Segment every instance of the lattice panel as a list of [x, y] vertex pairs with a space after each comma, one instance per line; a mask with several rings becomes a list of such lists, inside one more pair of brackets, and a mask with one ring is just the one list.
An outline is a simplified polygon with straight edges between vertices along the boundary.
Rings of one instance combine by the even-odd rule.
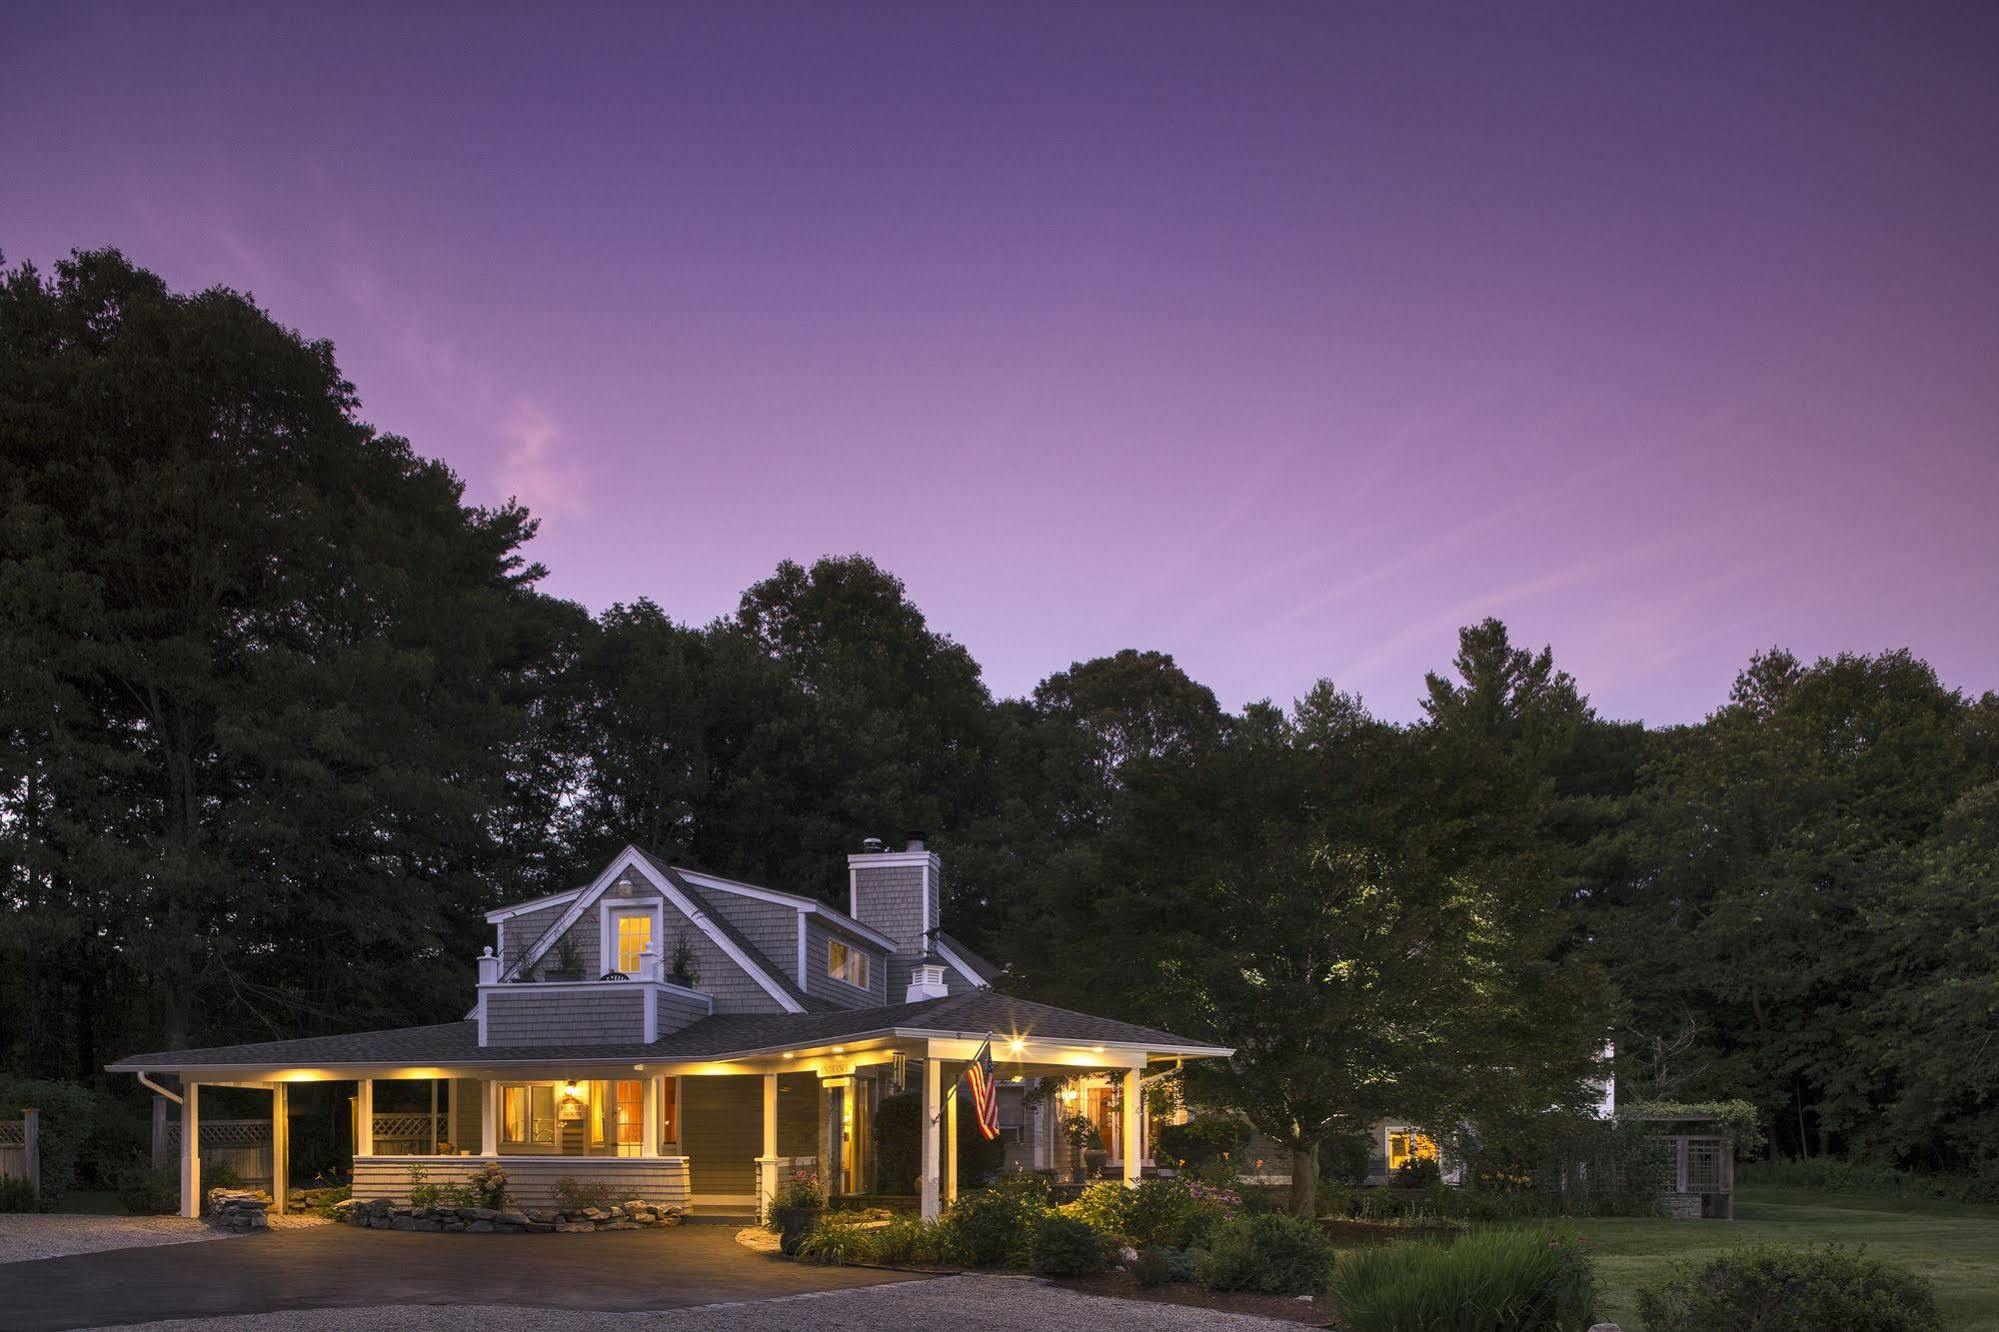
[[1709, 1193], [1723, 1191], [1724, 1170], [1722, 1153], [1729, 1148], [1720, 1140], [1689, 1139], [1686, 1144], [1687, 1159], [1685, 1188], [1689, 1192]]
[[[268, 1120], [204, 1120], [200, 1126], [200, 1138], [203, 1148], [262, 1147], [271, 1144], [272, 1126]], [[177, 1145], [181, 1138], [181, 1123], [170, 1118], [165, 1125], [167, 1141]]]
[[[373, 1117], [374, 1134], [376, 1138], [402, 1139], [429, 1138], [433, 1131], [433, 1119], [429, 1114], [378, 1114]], [[440, 1115], [436, 1120], [437, 1131], [444, 1136], [444, 1117]]]
[[0, 1147], [25, 1147], [25, 1123], [18, 1121], [12, 1122], [0, 1122]]

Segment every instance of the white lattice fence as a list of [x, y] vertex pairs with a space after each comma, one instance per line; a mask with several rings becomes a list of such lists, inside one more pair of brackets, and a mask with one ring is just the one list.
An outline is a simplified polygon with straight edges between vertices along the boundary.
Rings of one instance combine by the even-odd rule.
[[374, 1151], [376, 1155], [420, 1155], [433, 1153], [436, 1143], [450, 1140], [448, 1117], [441, 1113], [435, 1117], [425, 1112], [398, 1114], [377, 1114], [373, 1117]]
[[[225, 1167], [246, 1181], [268, 1181], [272, 1173], [272, 1125], [269, 1119], [235, 1120], [203, 1120], [200, 1125], [200, 1155], [205, 1171]], [[162, 1167], [173, 1165], [178, 1161], [182, 1132], [181, 1122], [171, 1117], [164, 1123], [154, 1165]]]

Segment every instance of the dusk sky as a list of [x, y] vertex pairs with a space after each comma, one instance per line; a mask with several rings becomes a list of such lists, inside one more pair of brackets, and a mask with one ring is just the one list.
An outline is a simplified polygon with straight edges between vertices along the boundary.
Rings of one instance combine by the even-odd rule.
[[605, 7], [12, 4], [0, 15], [0, 253], [46, 266], [73, 247], [117, 246], [179, 288], [246, 288], [283, 323], [333, 341], [373, 423], [452, 463], [481, 503], [517, 495], [541, 516], [548, 591], [598, 608], [648, 595], [682, 621], [708, 621], [780, 560], [862, 550], [902, 576], [933, 625], [969, 646], [997, 693], [1018, 694], [1072, 661], [1131, 647], [1167, 650], [1232, 708], [1262, 696], [1287, 702], [1326, 675], [1388, 717], [1415, 716], [1423, 670], [1447, 666], [1459, 625], [1495, 614], [1573, 673], [1607, 716], [1691, 722], [1718, 705], [1752, 651], [1780, 643], [1804, 656], [1909, 646], [1968, 691], [1999, 684], [1999, 4], [1790, 4], [738, 4]]

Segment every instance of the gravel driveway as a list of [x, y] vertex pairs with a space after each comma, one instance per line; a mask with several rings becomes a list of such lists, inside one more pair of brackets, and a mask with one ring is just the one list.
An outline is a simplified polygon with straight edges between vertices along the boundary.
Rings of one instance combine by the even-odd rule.
[[1299, 1324], [1215, 1311], [1084, 1295], [1024, 1278], [970, 1275], [732, 1303], [703, 1305], [656, 1313], [616, 1313], [494, 1305], [402, 1305], [302, 1311], [128, 1325], [123, 1332], [380, 1332], [417, 1328], [446, 1332], [666, 1332], [698, 1328], [705, 1332], [784, 1332], [803, 1327], [920, 1327], [942, 1332], [996, 1332], [1053, 1327], [1087, 1327], [1093, 1332], [1144, 1332], [1148, 1329], [1210, 1328], [1260, 1332], [1299, 1332]]
[[224, 1238], [226, 1233], [197, 1220], [171, 1216], [106, 1216], [28, 1213], [24, 1214], [0, 1214], [0, 1264], [135, 1247], [178, 1244]]

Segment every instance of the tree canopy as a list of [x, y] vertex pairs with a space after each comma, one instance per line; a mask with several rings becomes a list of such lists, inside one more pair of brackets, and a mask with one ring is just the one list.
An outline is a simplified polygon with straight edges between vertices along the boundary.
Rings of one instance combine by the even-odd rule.
[[1778, 649], [1759, 654], [1704, 723], [1656, 730], [1600, 718], [1550, 650], [1520, 647], [1497, 620], [1473, 625], [1424, 686], [1418, 722], [1386, 723], [1328, 681], [1293, 703], [1228, 710], [1165, 653], [1134, 649], [1056, 669], [1025, 698], [993, 699], [967, 650], [931, 627], [897, 578], [861, 554], [780, 565], [716, 623], [688, 626], [647, 599], [592, 614], [541, 593], [524, 509], [470, 505], [451, 470], [366, 423], [328, 345], [303, 338], [227, 289], [180, 295], [112, 250], [0, 276], [0, 1071], [88, 1080], [125, 1050], [450, 1019], [463, 1012], [485, 907], [578, 883], [627, 841], [706, 868], [840, 900], [843, 856], [864, 837], [925, 828], [945, 858], [948, 927], [1009, 967], [1004, 986], [1237, 1047], [1238, 1058], [1199, 1069], [1201, 1095], [1239, 1109], [1310, 1162], [1322, 1142], [1383, 1115], [1489, 1123], [1579, 1102], [1604, 1037], [1616, 1036], [1620, 1083], [1655, 1100], [1750, 1099], [1779, 1152], [1845, 1152], [1905, 1166], [1999, 1170], [1999, 697], [1966, 698], [1909, 651], [1803, 662]]

